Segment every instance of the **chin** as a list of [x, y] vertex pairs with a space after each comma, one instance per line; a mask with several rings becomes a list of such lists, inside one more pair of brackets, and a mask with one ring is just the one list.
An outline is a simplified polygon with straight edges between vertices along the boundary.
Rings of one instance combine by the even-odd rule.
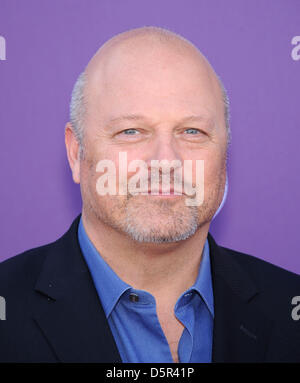
[[195, 234], [198, 229], [208, 223], [214, 215], [215, 209], [211, 206], [215, 204], [205, 202], [201, 207], [195, 206], [186, 206], [184, 199], [177, 199], [177, 203], [171, 202], [167, 199], [149, 199], [152, 197], [137, 196], [129, 198], [119, 198], [114, 200], [97, 206], [97, 217], [99, 221], [107, 225], [121, 233], [125, 234], [137, 242], [150, 243], [168, 243], [177, 242], [188, 239]]
[[165, 205], [164, 208], [155, 206], [139, 208], [135, 206], [129, 206], [126, 210], [125, 218], [121, 224], [123, 231], [133, 239], [139, 242], [164, 243], [176, 242], [187, 239], [195, 233], [198, 227], [198, 215], [197, 210], [188, 208], [184, 209], [168, 209]]
[[155, 230], [151, 229], [147, 230], [133, 227], [134, 226], [127, 226], [125, 230], [126, 234], [130, 236], [132, 240], [142, 243], [173, 243], [185, 240], [195, 234], [197, 227], [192, 227], [188, 229], [190, 230], [184, 231], [171, 231], [166, 229], [160, 230], [156, 227]]

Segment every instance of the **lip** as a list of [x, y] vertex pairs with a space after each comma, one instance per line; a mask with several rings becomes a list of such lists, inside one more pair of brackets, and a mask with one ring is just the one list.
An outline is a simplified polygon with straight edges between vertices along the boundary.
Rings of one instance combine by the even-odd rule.
[[156, 197], [161, 198], [169, 198], [173, 199], [175, 198], [182, 197], [182, 193], [181, 195], [171, 194], [150, 194], [149, 196], [153, 198], [153, 197], [156, 198], [154, 197], [158, 198]]
[[[184, 193], [180, 191], [175, 191], [174, 189], [170, 188], [170, 191], [166, 192], [163, 192], [162, 189], [159, 189], [159, 191], [154, 193], [151, 192], [151, 190], [139, 193], [140, 194], [147, 196], [165, 198], [171, 198], [180, 197], [184, 195]], [[175, 194], [176, 193], [178, 194]]]

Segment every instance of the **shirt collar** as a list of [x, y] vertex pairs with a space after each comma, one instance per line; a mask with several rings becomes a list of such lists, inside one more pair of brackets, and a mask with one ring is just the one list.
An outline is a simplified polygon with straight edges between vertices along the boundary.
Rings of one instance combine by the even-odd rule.
[[[125, 291], [130, 290], [131, 286], [126, 283], [117, 276], [117, 275], [104, 260], [95, 247], [89, 238], [84, 228], [81, 217], [78, 229], [78, 238], [81, 249], [93, 279], [95, 286], [103, 307], [106, 317], [108, 318], [118, 301]], [[193, 291], [198, 292], [204, 301], [212, 316], [214, 316], [213, 289], [212, 288], [211, 272], [209, 248], [208, 240], [206, 240], [203, 250], [202, 257], [197, 278], [196, 281], [192, 287], [183, 293], [183, 295]]]
[[78, 229], [78, 238], [81, 249], [93, 279], [95, 286], [103, 307], [106, 317], [108, 318], [122, 294], [127, 290], [131, 288], [131, 286], [122, 281], [106, 262], [104, 260], [95, 247], [89, 238], [84, 228], [81, 217]]
[[210, 257], [210, 252], [208, 239], [207, 238], [204, 246], [198, 274], [197, 278], [194, 284], [188, 291], [192, 291], [193, 290], [199, 293], [209, 310], [212, 316], [214, 316], [214, 305], [213, 292], [211, 272]]

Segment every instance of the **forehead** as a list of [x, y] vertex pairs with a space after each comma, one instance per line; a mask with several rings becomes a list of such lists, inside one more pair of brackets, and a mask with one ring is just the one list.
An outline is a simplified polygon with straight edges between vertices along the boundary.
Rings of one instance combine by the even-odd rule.
[[88, 103], [93, 113], [101, 113], [101, 117], [135, 114], [142, 114], [146, 111], [152, 114], [164, 114], [164, 112], [188, 115], [210, 115], [216, 113], [220, 102], [220, 91], [212, 70], [206, 61], [200, 54], [193, 52], [190, 48], [162, 46], [152, 43], [147, 45], [143, 40], [133, 46], [128, 44], [101, 55], [88, 67]]

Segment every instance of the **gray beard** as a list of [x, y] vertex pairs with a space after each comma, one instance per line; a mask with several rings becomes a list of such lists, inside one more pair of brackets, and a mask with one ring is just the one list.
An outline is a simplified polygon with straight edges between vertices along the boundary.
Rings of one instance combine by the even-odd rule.
[[[201, 207], [195, 206], [177, 206], [167, 201], [143, 202], [140, 200], [130, 202], [128, 199], [124, 209], [124, 214], [122, 222], [118, 221], [118, 229], [125, 233], [134, 240], [141, 243], [170, 243], [185, 240], [194, 235], [199, 228], [211, 221], [218, 206], [212, 206], [211, 201], [204, 201]], [[157, 216], [161, 218], [157, 221]]]
[[[88, 203], [84, 205], [96, 219], [119, 232], [119, 233], [128, 235], [131, 239], [140, 243], [170, 243], [185, 240], [194, 235], [198, 229], [211, 221], [221, 202], [221, 198], [217, 196], [220, 190], [220, 185], [212, 195], [199, 206], [193, 206], [181, 205], [181, 203], [161, 200], [147, 200], [140, 197], [129, 195], [120, 200], [118, 196], [111, 196], [115, 201], [108, 210], [105, 203], [101, 208], [93, 203]], [[89, 201], [94, 201], [92, 197]]]
[[129, 208], [126, 209], [126, 216], [125, 223], [123, 227], [124, 232], [130, 236], [134, 240], [141, 243], [168, 243], [182, 241], [194, 235], [198, 228], [198, 216], [199, 216], [197, 207], [192, 206], [187, 208], [189, 214], [184, 214], [181, 212], [171, 212], [170, 217], [166, 218], [167, 223], [163, 226], [169, 225], [161, 230], [154, 225], [149, 228], [149, 224], [143, 225], [139, 223], [139, 219], [136, 219], [133, 209]]

